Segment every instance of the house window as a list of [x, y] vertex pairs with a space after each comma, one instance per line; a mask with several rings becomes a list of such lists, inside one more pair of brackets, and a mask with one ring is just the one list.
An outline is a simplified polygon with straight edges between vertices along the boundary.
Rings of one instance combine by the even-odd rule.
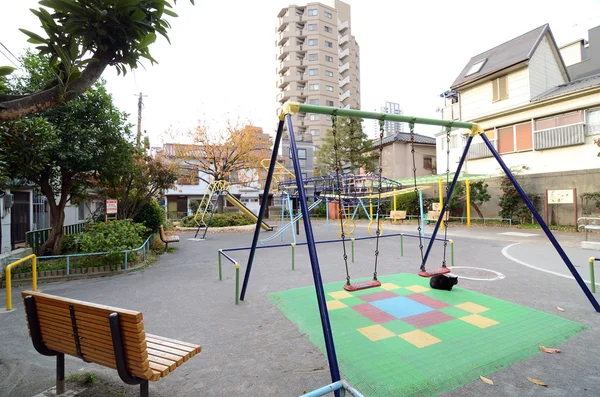
[[178, 175], [177, 183], [180, 185], [193, 185], [197, 184], [197, 172], [195, 169], [187, 168], [183, 168], [180, 172], [179, 177]]
[[600, 134], [600, 109], [594, 109], [586, 111], [586, 135], [593, 135]]
[[309, 54], [309, 61], [317, 61], [318, 59], [318, 54]]
[[332, 19], [332, 14], [328, 12], [324, 12], [325, 16], [330, 19]]
[[301, 160], [306, 160], [307, 156], [307, 150], [305, 149], [297, 149], [298, 153], [298, 158]]
[[333, 86], [326, 85], [326, 91], [333, 92]]
[[508, 83], [507, 76], [503, 76], [496, 79], [492, 80], [493, 91], [493, 95], [492, 102], [495, 102], [503, 100], [508, 99]]
[[308, 26], [308, 30], [311, 31], [316, 31], [318, 29], [318, 25], [316, 24], [309, 24]]
[[319, 84], [317, 83], [315, 84], [310, 84], [309, 86], [309, 90], [314, 91], [319, 90]]
[[326, 72], [325, 73], [327, 77], [333, 77], [334, 75], [332, 71], [326, 70]]
[[318, 40], [316, 39], [309, 39], [308, 41], [308, 45], [310, 46], [314, 46], [318, 45]]
[[541, 119], [535, 121], [535, 130], [537, 131], [549, 129], [564, 126], [581, 123], [583, 122], [583, 111], [576, 111], [552, 117]]
[[334, 47], [333, 46], [332, 42], [326, 41], [325, 40], [325, 45], [330, 48]]
[[318, 136], [320, 134], [320, 130], [318, 129], [311, 129], [310, 132], [311, 136]]
[[465, 75], [465, 77], [466, 77], [479, 72], [485, 63], [487, 59], [482, 59], [484, 60], [481, 60], [472, 65], [472, 66]]
[[423, 160], [423, 168], [426, 170], [432, 170], [433, 166], [432, 157], [424, 157]]
[[326, 105], [332, 107], [334, 106], [334, 102], [330, 100], [327, 100], [326, 103]]
[[317, 76], [318, 74], [318, 69], [309, 69], [309, 75], [312, 76]]
[[532, 122], [528, 122], [524, 123], [515, 125], [515, 142], [517, 151], [529, 150], [533, 150], [533, 145]]
[[325, 31], [329, 33], [332, 33], [332, 28], [326, 25], [325, 24], [324, 29]]
[[308, 16], [317, 16], [318, 14], [318, 10], [316, 9], [309, 9], [308, 12]]
[[314, 105], [319, 105], [319, 99], [310, 99], [309, 102], [309, 104]]
[[327, 62], [333, 62], [333, 57], [329, 56], [327, 56], [325, 57]]
[[498, 153], [506, 153], [515, 152], [514, 131], [513, 125], [508, 127], [505, 127], [497, 129], [498, 137]]
[[320, 119], [318, 114], [311, 114], [309, 117], [310, 120], [313, 121], [318, 121]]
[[78, 220], [82, 221], [85, 220], [85, 201], [81, 201], [78, 206]]

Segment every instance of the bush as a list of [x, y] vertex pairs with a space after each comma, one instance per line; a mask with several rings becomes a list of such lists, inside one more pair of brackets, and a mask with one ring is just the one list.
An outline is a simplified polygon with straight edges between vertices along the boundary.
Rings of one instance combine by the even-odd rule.
[[[219, 214], [217, 213], [213, 215], [210, 225], [210, 227], [219, 227], [240, 226], [254, 224], [255, 220], [244, 214], [239, 212], [234, 213], [229, 213]], [[194, 216], [187, 216], [182, 219], [179, 226], [186, 227], [199, 227], [194, 220]]]
[[198, 209], [200, 204], [199, 201], [195, 200], [190, 200], [189, 204], [189, 208], [192, 213], [195, 215]]
[[81, 252], [85, 253], [100, 252], [116, 252], [124, 250], [128, 250], [140, 247], [144, 241], [144, 236], [148, 230], [143, 224], [133, 223], [130, 218], [125, 220], [117, 220], [106, 223], [98, 223], [90, 224], [81, 236]]
[[77, 253], [80, 252], [80, 244], [82, 236], [81, 232], [76, 234], [63, 235], [61, 250], [63, 254]]
[[143, 224], [147, 228], [152, 232], [157, 232], [165, 220], [165, 212], [164, 208], [160, 206], [156, 200], [151, 200], [143, 206], [137, 216], [133, 220], [134, 222]]

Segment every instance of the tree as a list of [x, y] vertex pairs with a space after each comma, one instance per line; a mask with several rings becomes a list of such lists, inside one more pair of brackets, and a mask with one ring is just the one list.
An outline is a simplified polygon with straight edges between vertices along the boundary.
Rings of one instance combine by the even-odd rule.
[[[177, 17], [167, 0], [43, 0], [38, 3], [44, 7], [31, 10], [40, 20], [45, 37], [24, 29], [19, 29], [29, 37], [28, 42], [36, 44], [39, 54], [49, 56], [49, 64], [54, 78], [43, 87], [20, 94], [3, 94], [0, 90], [0, 121], [16, 120], [26, 115], [40, 112], [55, 106], [60, 102], [72, 100], [92, 87], [109, 65], [115, 67], [119, 73], [125, 73], [138, 67], [142, 58], [149, 60], [153, 65], [156, 61], [149, 52], [149, 46], [155, 41], [158, 33], [168, 40], [167, 31], [171, 26], [165, 16]], [[0, 76], [12, 71], [6, 67], [1, 67]]]
[[[483, 180], [470, 183], [470, 198], [471, 204], [481, 219], [484, 218], [482, 213], [479, 207], [485, 202], [489, 201], [491, 197], [487, 190], [488, 184]], [[466, 199], [466, 190], [464, 182], [457, 182], [452, 195], [449, 201], [448, 206], [451, 211], [457, 211], [462, 208], [462, 206]]]
[[[10, 178], [33, 182], [38, 186], [48, 201], [53, 224], [49, 239], [41, 246], [39, 254], [44, 255], [48, 249], [54, 254], [60, 254], [63, 233], [64, 209], [68, 201], [80, 199], [86, 196], [86, 190], [90, 185], [90, 180], [95, 174], [117, 168], [130, 156], [131, 146], [127, 139], [130, 135], [130, 127], [126, 122], [126, 114], [121, 112], [114, 106], [111, 96], [107, 93], [104, 83], [102, 79], [77, 99], [60, 105], [41, 113], [14, 121], [0, 123], [0, 156], [5, 162]], [[44, 84], [50, 74], [49, 57], [41, 57], [29, 54], [23, 60], [27, 73], [25, 77], [12, 80], [9, 84], [15, 93], [29, 87], [35, 89]]]
[[[346, 117], [338, 117], [336, 123], [336, 136], [338, 160], [343, 165], [350, 168], [354, 172], [360, 168], [364, 168], [366, 172], [370, 172], [374, 171], [374, 156], [372, 152], [373, 148], [372, 142], [362, 130], [362, 119]], [[335, 170], [334, 142], [333, 129], [329, 129], [326, 134], [324, 140], [317, 153], [316, 162], [316, 166], [322, 174], [327, 174]]]

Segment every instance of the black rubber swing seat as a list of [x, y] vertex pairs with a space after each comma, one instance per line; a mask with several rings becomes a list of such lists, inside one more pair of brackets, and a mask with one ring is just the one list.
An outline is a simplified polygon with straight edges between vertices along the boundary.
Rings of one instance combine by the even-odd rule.
[[433, 277], [439, 275], [447, 274], [451, 272], [450, 268], [445, 267], [441, 267], [432, 271], [420, 271], [418, 274], [419, 276], [427, 278]]
[[381, 286], [381, 284], [378, 280], [375, 279], [371, 280], [354, 283], [344, 285], [344, 290], [349, 291], [355, 291], [372, 288]]

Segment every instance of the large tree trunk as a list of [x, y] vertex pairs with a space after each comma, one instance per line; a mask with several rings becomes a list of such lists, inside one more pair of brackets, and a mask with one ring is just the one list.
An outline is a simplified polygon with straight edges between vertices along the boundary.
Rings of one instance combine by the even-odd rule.
[[477, 212], [478, 216], [482, 219], [484, 218], [482, 213], [477, 204], [475, 203], [471, 203], [476, 212]]
[[[62, 247], [63, 229], [65, 217], [64, 210], [68, 200], [68, 195], [72, 181], [70, 176], [63, 175], [60, 200], [58, 204], [56, 202], [55, 196], [48, 177], [42, 179], [39, 184], [43, 194], [46, 196], [50, 209], [52, 221], [53, 225], [48, 240], [38, 249], [38, 256], [42, 256], [46, 255], [47, 251], [51, 251], [51, 255], [60, 255]], [[48, 171], [46, 175], [51, 174]]]

